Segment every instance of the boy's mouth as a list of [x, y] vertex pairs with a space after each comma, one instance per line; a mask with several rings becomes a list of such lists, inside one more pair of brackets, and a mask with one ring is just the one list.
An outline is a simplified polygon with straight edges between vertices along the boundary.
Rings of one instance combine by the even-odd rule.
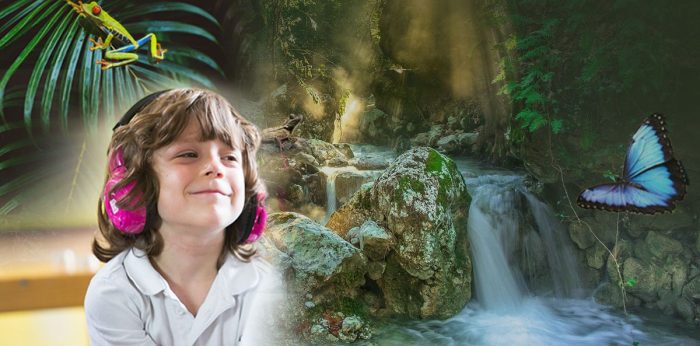
[[220, 194], [224, 196], [228, 197], [231, 195], [218, 190], [200, 190], [202, 191], [197, 191], [190, 194], [196, 195], [205, 194]]

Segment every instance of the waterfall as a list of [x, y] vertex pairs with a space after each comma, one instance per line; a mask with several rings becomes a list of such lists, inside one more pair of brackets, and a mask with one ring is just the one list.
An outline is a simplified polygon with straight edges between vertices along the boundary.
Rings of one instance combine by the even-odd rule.
[[[610, 345], [700, 345], [700, 335], [693, 329], [682, 330], [685, 335], [678, 335], [678, 326], [668, 328], [656, 322], [649, 323], [637, 317], [623, 316], [587, 297], [580, 296], [580, 278], [571, 241], [551, 208], [527, 191], [523, 184], [523, 177], [514, 172], [493, 170], [467, 158], [456, 162], [463, 175], [472, 197], [469, 213], [468, 228], [474, 275], [473, 287], [476, 298], [456, 315], [445, 320], [425, 320], [401, 322], [384, 327], [374, 343], [384, 345], [469, 345], [474, 346], [513, 345], [578, 345], [587, 346]], [[541, 290], [555, 295], [537, 296]], [[526, 285], [525, 272], [529, 280]]]
[[[499, 310], [511, 308], [519, 305], [528, 291], [521, 269], [531, 272], [538, 270], [535, 263], [537, 258], [543, 258], [541, 265], [548, 267], [548, 275], [543, 278], [551, 278], [551, 288], [557, 297], [581, 297], [581, 280], [575, 254], [567, 233], [556, 217], [552, 209], [525, 189], [520, 176], [504, 175], [482, 175], [477, 178], [465, 179], [472, 195], [468, 224], [474, 267], [476, 298], [487, 310]], [[522, 259], [517, 256], [522, 251], [526, 263], [522, 269], [516, 264]], [[536, 276], [531, 281], [544, 279]], [[528, 209], [533, 218], [528, 218]]]
[[527, 191], [523, 191], [535, 220], [538, 229], [545, 246], [548, 262], [552, 276], [555, 295], [561, 297], [583, 297], [582, 283], [580, 277], [580, 271], [576, 261], [574, 249], [568, 237], [568, 233], [556, 217], [554, 212], [551, 207], [541, 201], [535, 196]]
[[490, 176], [474, 179], [468, 179], [472, 188], [472, 203], [470, 207], [468, 222], [468, 229], [472, 252], [477, 300], [488, 310], [506, 310], [516, 308], [521, 302], [526, 289], [521, 274], [509, 263], [513, 258], [512, 254], [518, 237], [519, 219], [516, 196], [516, 191], [511, 186], [516, 177]]
[[332, 213], [336, 211], [337, 205], [336, 200], [337, 200], [336, 196], [335, 179], [338, 174], [343, 168], [333, 167], [329, 167], [325, 166], [320, 168], [320, 171], [324, 173], [326, 177], [326, 215], [324, 220], [327, 221], [330, 217]]

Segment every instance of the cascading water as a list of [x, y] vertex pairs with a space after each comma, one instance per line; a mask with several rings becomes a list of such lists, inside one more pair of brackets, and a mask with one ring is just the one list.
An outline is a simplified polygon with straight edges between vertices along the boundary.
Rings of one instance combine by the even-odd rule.
[[580, 269], [577, 263], [572, 243], [568, 238], [568, 233], [557, 219], [552, 208], [524, 189], [519, 189], [526, 198], [529, 204], [529, 208], [533, 215], [538, 229], [546, 249], [547, 258], [550, 270], [554, 292], [557, 297], [574, 297], [579, 298], [584, 296], [586, 292], [583, 287], [580, 277]]
[[328, 220], [337, 207], [336, 199], [335, 178], [343, 168], [331, 167], [324, 166], [320, 168], [320, 171], [324, 173], [326, 177], [326, 215], [324, 219], [324, 222]]
[[[648, 325], [640, 318], [633, 316], [624, 317], [607, 307], [597, 304], [592, 298], [582, 299], [584, 293], [571, 241], [551, 209], [524, 188], [521, 177], [506, 171], [495, 175], [493, 171], [475, 170], [473, 162], [456, 160], [468, 186], [472, 199], [469, 214], [468, 227], [473, 262], [475, 299], [458, 314], [447, 320], [400, 322], [382, 325], [372, 342], [381, 345], [630, 345], [637, 342], [641, 345], [700, 345], [698, 341], [666, 332], [664, 328]], [[537, 297], [529, 289], [522, 271], [532, 272], [532, 268], [520, 268], [517, 263], [540, 262], [546, 264], [551, 287], [547, 291], [552, 293]]]
[[519, 217], [516, 207], [515, 190], [509, 189], [507, 184], [514, 181], [513, 177], [498, 177], [499, 183], [493, 184], [482, 184], [472, 190], [472, 204], [469, 211], [468, 225], [474, 269], [476, 292], [478, 299], [485, 308], [492, 310], [504, 311], [517, 308], [521, 303], [526, 290], [522, 282], [521, 275], [508, 263], [513, 251], [512, 247], [518, 235]]

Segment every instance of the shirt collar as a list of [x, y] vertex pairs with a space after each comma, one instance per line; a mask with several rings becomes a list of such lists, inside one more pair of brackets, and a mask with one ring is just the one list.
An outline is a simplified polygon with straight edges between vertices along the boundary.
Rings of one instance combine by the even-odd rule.
[[[164, 278], [153, 268], [145, 252], [136, 248], [131, 248], [128, 252], [124, 260], [124, 266], [127, 274], [136, 286], [143, 294], [150, 295], [154, 295], [163, 291], [169, 286]], [[233, 255], [229, 253], [224, 263], [217, 273], [217, 280], [222, 280], [224, 284], [224, 289], [232, 295], [237, 295], [256, 286], [260, 280], [260, 274], [253, 263], [241, 261]]]
[[161, 275], [153, 268], [147, 255], [144, 251], [136, 248], [131, 248], [128, 252], [124, 260], [124, 266], [127, 274], [135, 285], [143, 294], [150, 295], [154, 295], [166, 289], [167, 283]]
[[226, 286], [226, 290], [233, 295], [237, 295], [256, 286], [260, 280], [261, 276], [256, 267], [252, 262], [244, 262], [235, 257], [233, 254], [229, 254], [221, 268], [219, 270], [217, 276], [221, 276]]

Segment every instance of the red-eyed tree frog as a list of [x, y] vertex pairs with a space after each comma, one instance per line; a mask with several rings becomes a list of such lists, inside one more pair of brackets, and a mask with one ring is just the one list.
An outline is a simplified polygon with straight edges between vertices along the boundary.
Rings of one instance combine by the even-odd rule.
[[[77, 4], [69, 0], [65, 0], [80, 16], [85, 18], [96, 25], [99, 29], [107, 35], [104, 43], [100, 36], [97, 41], [90, 39], [93, 44], [90, 50], [102, 49], [106, 49], [105, 56], [107, 60], [99, 60], [95, 63], [102, 65], [102, 70], [106, 70], [110, 68], [125, 65], [133, 62], [138, 59], [138, 55], [131, 52], [136, 50], [147, 42], [150, 42], [150, 54], [157, 62], [164, 59], [164, 54], [167, 50], [161, 48], [154, 33], [149, 33], [140, 39], [136, 41], [126, 29], [95, 2], [85, 3], [79, 0]], [[119, 43], [120, 47], [116, 49], [109, 48], [115, 41]]]

